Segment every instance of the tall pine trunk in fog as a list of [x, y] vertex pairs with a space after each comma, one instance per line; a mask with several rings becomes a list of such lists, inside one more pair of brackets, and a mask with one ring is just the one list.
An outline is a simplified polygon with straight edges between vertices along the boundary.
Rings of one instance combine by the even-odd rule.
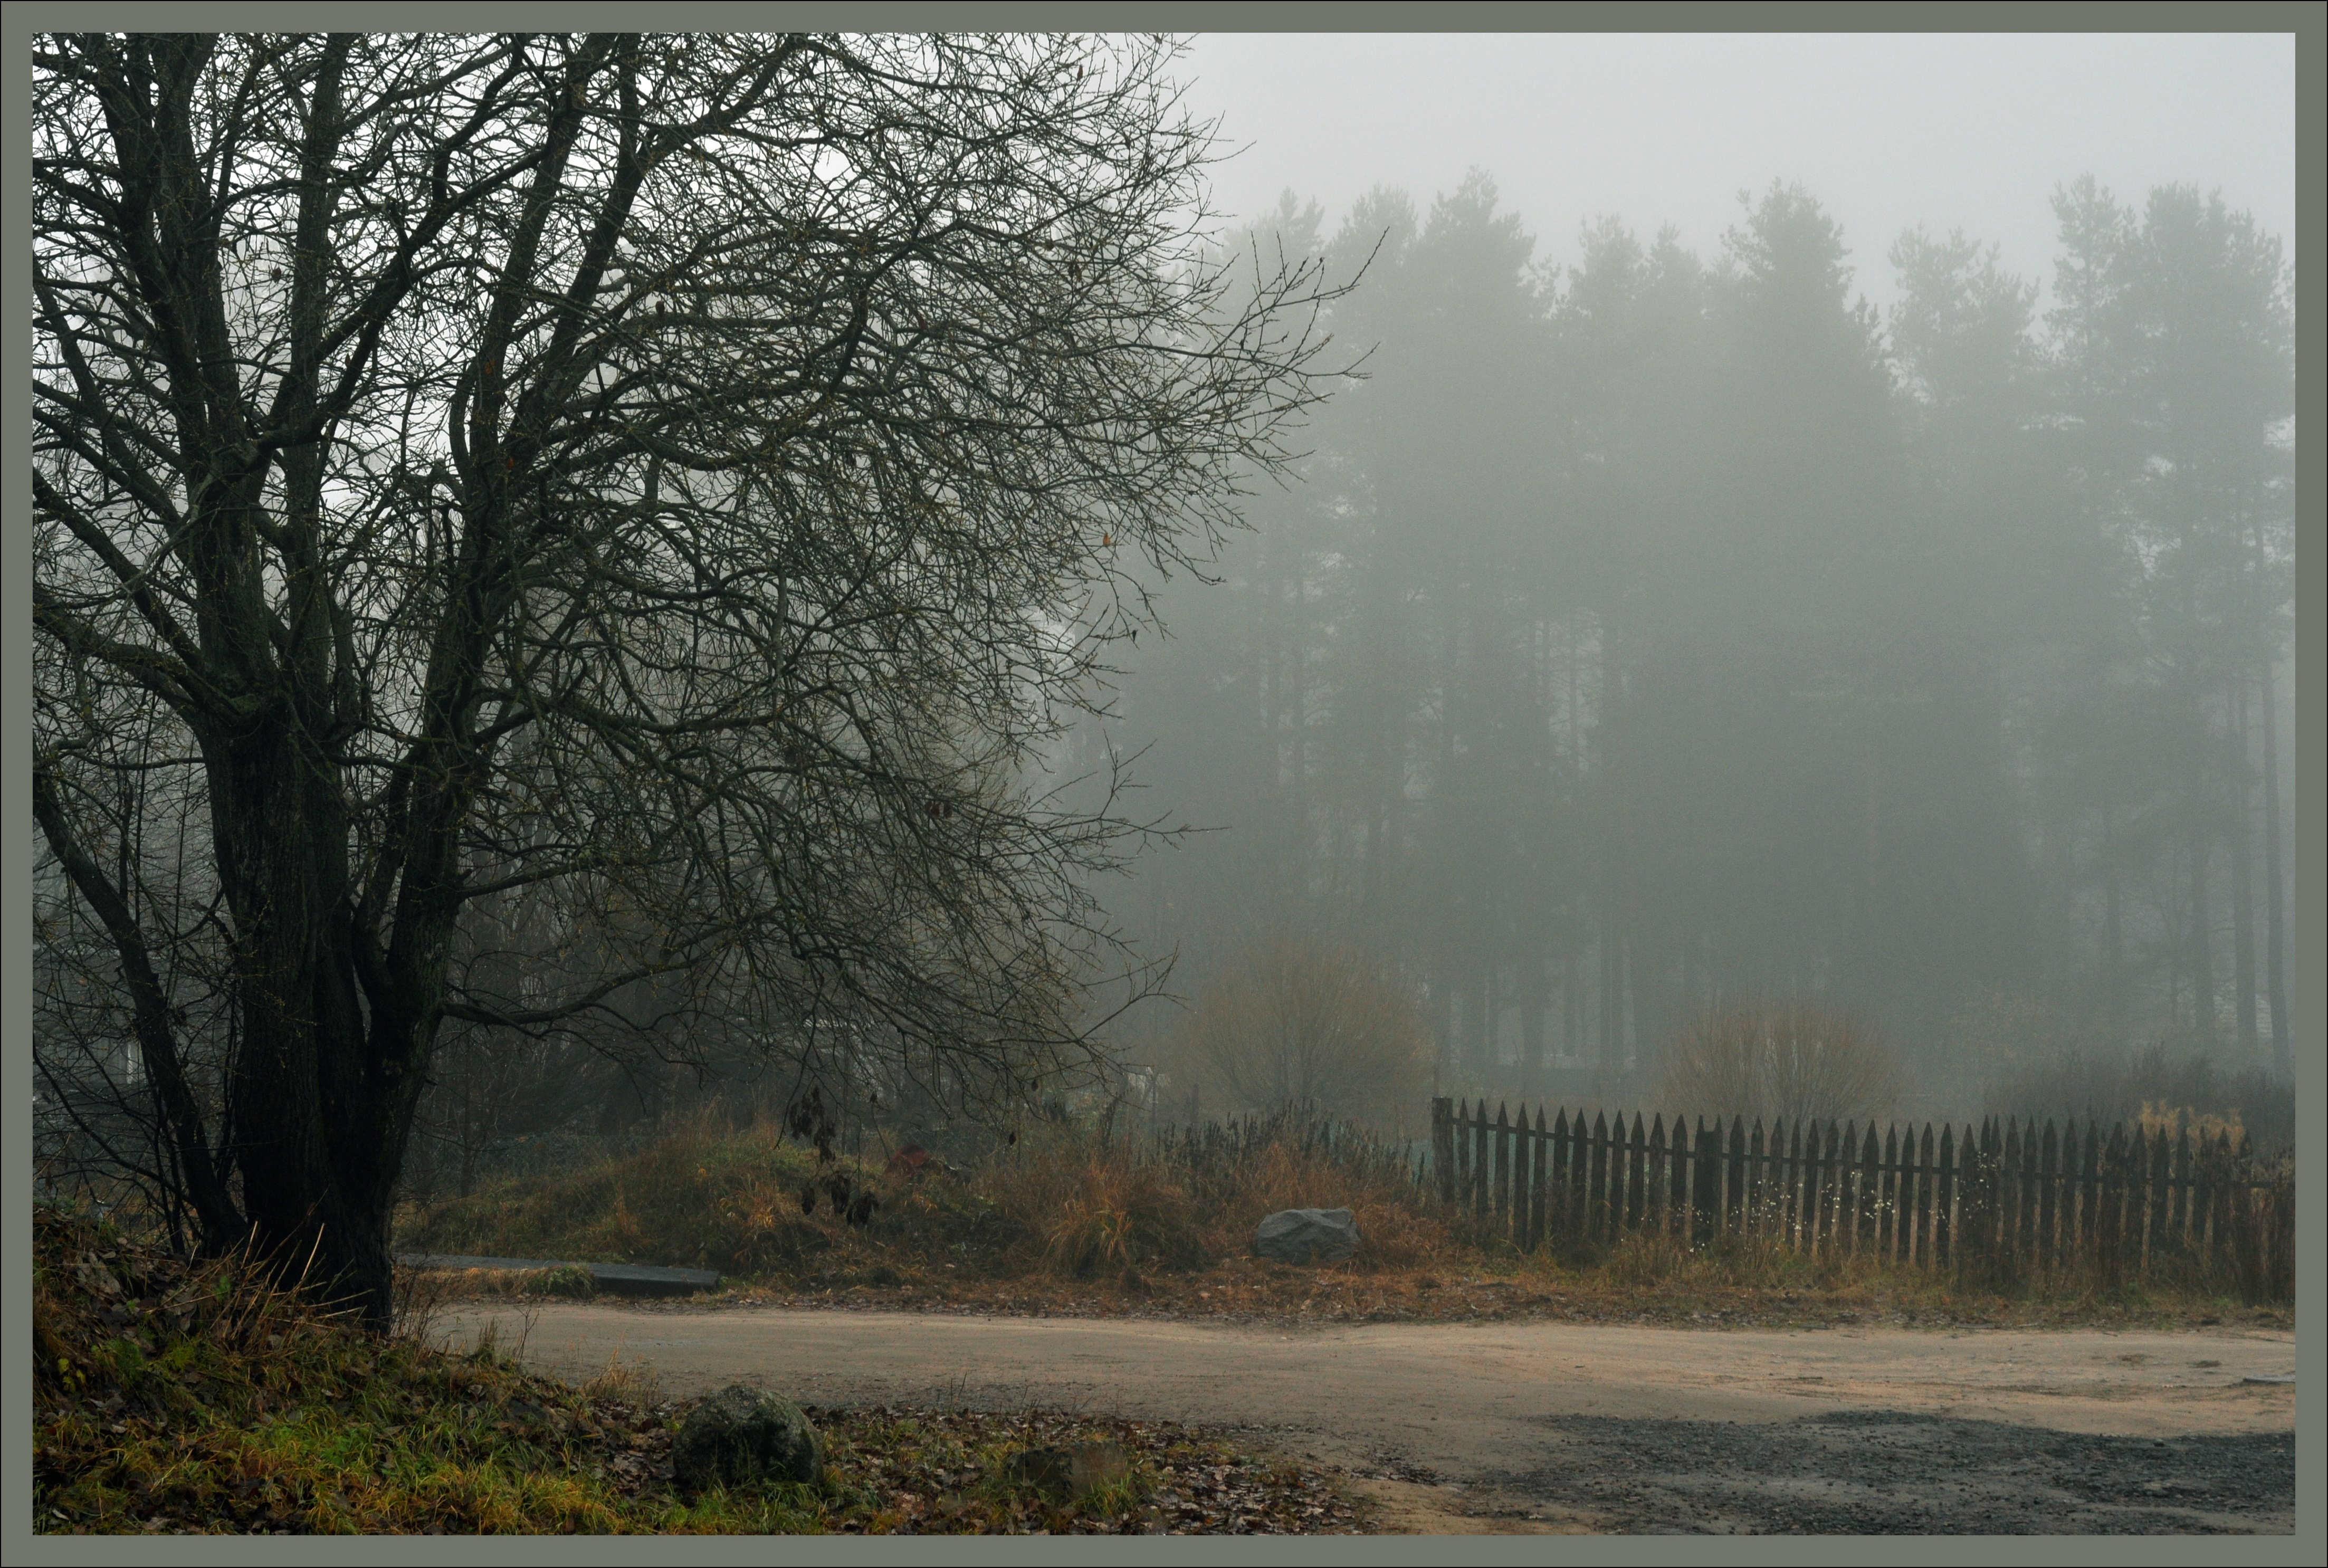
[[2233, 711], [2226, 774], [2232, 793], [2229, 852], [2231, 856], [2237, 1029], [2241, 1050], [2253, 1054], [2258, 1044], [2252, 870], [2252, 741], [2248, 723], [2249, 687], [2247, 670], [2239, 667], [2232, 671]]
[[2282, 876], [2281, 812], [2276, 738], [2275, 677], [2276, 649], [2267, 653], [2261, 666], [2264, 792], [2266, 814], [2267, 968], [2275, 1069], [2284, 1075], [2292, 1074], [2292, 1047], [2284, 968], [2286, 946]]

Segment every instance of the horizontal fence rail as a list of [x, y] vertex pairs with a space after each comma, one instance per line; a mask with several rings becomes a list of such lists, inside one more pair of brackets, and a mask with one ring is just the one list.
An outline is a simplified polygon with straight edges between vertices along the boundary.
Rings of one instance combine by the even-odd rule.
[[2286, 1169], [2261, 1167], [2244, 1139], [2142, 1127], [1990, 1120], [1979, 1126], [1867, 1124], [1705, 1122], [1594, 1113], [1519, 1109], [1434, 1099], [1431, 1168], [1438, 1204], [1520, 1250], [1611, 1244], [1629, 1235], [1661, 1236], [1694, 1248], [1750, 1237], [1813, 1256], [1863, 1256], [1904, 1266], [2050, 1274], [2081, 1269], [2112, 1281], [2181, 1269], [2186, 1277], [2226, 1280], [2250, 1300], [2293, 1298], [2294, 1186]]

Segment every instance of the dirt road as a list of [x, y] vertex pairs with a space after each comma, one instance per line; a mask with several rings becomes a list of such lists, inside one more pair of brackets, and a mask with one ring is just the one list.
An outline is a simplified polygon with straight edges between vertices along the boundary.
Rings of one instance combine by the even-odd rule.
[[577, 1378], [603, 1370], [613, 1357], [651, 1363], [671, 1394], [703, 1394], [734, 1380], [765, 1383], [809, 1403], [909, 1402], [1073, 1408], [1264, 1430], [1281, 1445], [1373, 1479], [1409, 1528], [1900, 1532], [2284, 1532], [2294, 1528], [2293, 1385], [2295, 1356], [2291, 1334], [2270, 1332], [2154, 1333], [1871, 1330], [1713, 1331], [1541, 1323], [1365, 1326], [1302, 1329], [1203, 1323], [784, 1310], [666, 1313], [591, 1302], [537, 1309], [472, 1308], [444, 1319], [447, 1339], [466, 1343], [493, 1318], [504, 1345], [524, 1334], [526, 1358], [541, 1370]]

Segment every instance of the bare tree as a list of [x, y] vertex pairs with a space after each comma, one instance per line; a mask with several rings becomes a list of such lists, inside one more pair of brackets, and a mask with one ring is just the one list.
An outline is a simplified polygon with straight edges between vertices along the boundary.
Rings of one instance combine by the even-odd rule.
[[[388, 1210], [439, 1028], [447, 1020], [546, 1034], [593, 1023], [685, 1033], [738, 1017], [793, 1021], [844, 1009], [962, 1082], [1008, 1093], [1087, 1048], [1068, 1001], [1112, 939], [1085, 886], [1145, 831], [1114, 808], [1073, 809], [1030, 780], [1119, 639], [1152, 618], [1139, 581], [1200, 560], [1236, 521], [1234, 474], [1277, 469], [1287, 423], [1319, 396], [1316, 273], [1298, 267], [1236, 292], [1202, 243], [1207, 130], [1175, 108], [1169, 43], [1038, 37], [209, 36], [55, 36], [34, 61], [36, 818], [56, 865], [103, 934], [202, 1244], [296, 1248], [386, 1319]], [[184, 822], [175, 897], [157, 898], [152, 835], [113, 806], [134, 774], [144, 807]], [[540, 933], [521, 965], [466, 962], [496, 940], [479, 904], [521, 892]], [[215, 952], [230, 1019], [184, 1012], [182, 955]]]
[[1182, 1052], [1243, 1108], [1268, 1113], [1291, 1107], [1323, 1114], [1390, 1123], [1424, 1097], [1433, 1049], [1425, 1019], [1413, 998], [1383, 966], [1356, 953], [1280, 936], [1261, 944], [1200, 996], [1185, 1027]]
[[1750, 993], [1729, 996], [1700, 1010], [1679, 1030], [1666, 1051], [1661, 1093], [1681, 1113], [1783, 1118], [1789, 1126], [1807, 1119], [1825, 1121], [1865, 1120], [1893, 1111], [1907, 1084], [1899, 1055], [1864, 1020], [1843, 1009], [1816, 1000], [1765, 999]]

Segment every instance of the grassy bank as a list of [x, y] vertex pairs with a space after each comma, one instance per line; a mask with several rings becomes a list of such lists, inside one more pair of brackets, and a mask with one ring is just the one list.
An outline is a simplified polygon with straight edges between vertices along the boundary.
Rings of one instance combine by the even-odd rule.
[[[1812, 1259], [1752, 1241], [1694, 1250], [1647, 1236], [1588, 1253], [1521, 1255], [1504, 1244], [1482, 1244], [1417, 1196], [1379, 1150], [1319, 1148], [1290, 1124], [1205, 1145], [1161, 1148], [1052, 1130], [964, 1176], [891, 1177], [847, 1162], [844, 1179], [878, 1200], [866, 1224], [852, 1224], [822, 1197], [804, 1214], [799, 1192], [833, 1173], [772, 1131], [682, 1130], [653, 1150], [570, 1178], [516, 1182], [407, 1216], [399, 1244], [417, 1250], [709, 1266], [729, 1277], [728, 1300], [1122, 1315], [1262, 1317], [1319, 1321], [1467, 1320], [1521, 1316], [1725, 1326], [1870, 1323], [1944, 1326], [2292, 1324], [2287, 1306], [2249, 1307], [2211, 1291], [2066, 1278], [1983, 1282], [1845, 1256]], [[1351, 1207], [1365, 1242], [1348, 1263], [1316, 1269], [1284, 1268], [1249, 1256], [1251, 1237], [1263, 1215], [1291, 1207]]]
[[[710, 1267], [746, 1283], [803, 1285], [878, 1269], [990, 1282], [1041, 1276], [1131, 1288], [1243, 1255], [1262, 1216], [1288, 1207], [1349, 1207], [1366, 1239], [1366, 1268], [1426, 1268], [1453, 1257], [1458, 1244], [1448, 1225], [1413, 1205], [1408, 1184], [1375, 1149], [1304, 1147], [1298, 1129], [1263, 1128], [1246, 1137], [1160, 1154], [1058, 1129], [1030, 1135], [970, 1174], [886, 1175], [873, 1162], [842, 1159], [827, 1165], [765, 1124], [736, 1132], [707, 1126], [684, 1127], [646, 1151], [569, 1176], [521, 1179], [402, 1216], [397, 1233], [399, 1250]], [[874, 1203], [850, 1215], [859, 1196]]]
[[[688, 1406], [657, 1399], [651, 1385], [620, 1367], [581, 1389], [523, 1374], [504, 1346], [449, 1357], [408, 1337], [378, 1339], [231, 1263], [187, 1267], [102, 1224], [44, 1209], [35, 1216], [34, 1521], [42, 1533], [888, 1533], [1311, 1531], [1356, 1528], [1358, 1515], [1321, 1474], [1262, 1456], [1231, 1439], [1171, 1425], [1041, 1413], [1010, 1414], [911, 1410], [811, 1410], [827, 1442], [827, 1469], [819, 1482], [681, 1497], [671, 1483], [669, 1449]], [[1058, 1498], [1010, 1479], [1009, 1457], [1025, 1448], [1092, 1439], [1121, 1442], [1131, 1461], [1130, 1479], [1078, 1498]]]

